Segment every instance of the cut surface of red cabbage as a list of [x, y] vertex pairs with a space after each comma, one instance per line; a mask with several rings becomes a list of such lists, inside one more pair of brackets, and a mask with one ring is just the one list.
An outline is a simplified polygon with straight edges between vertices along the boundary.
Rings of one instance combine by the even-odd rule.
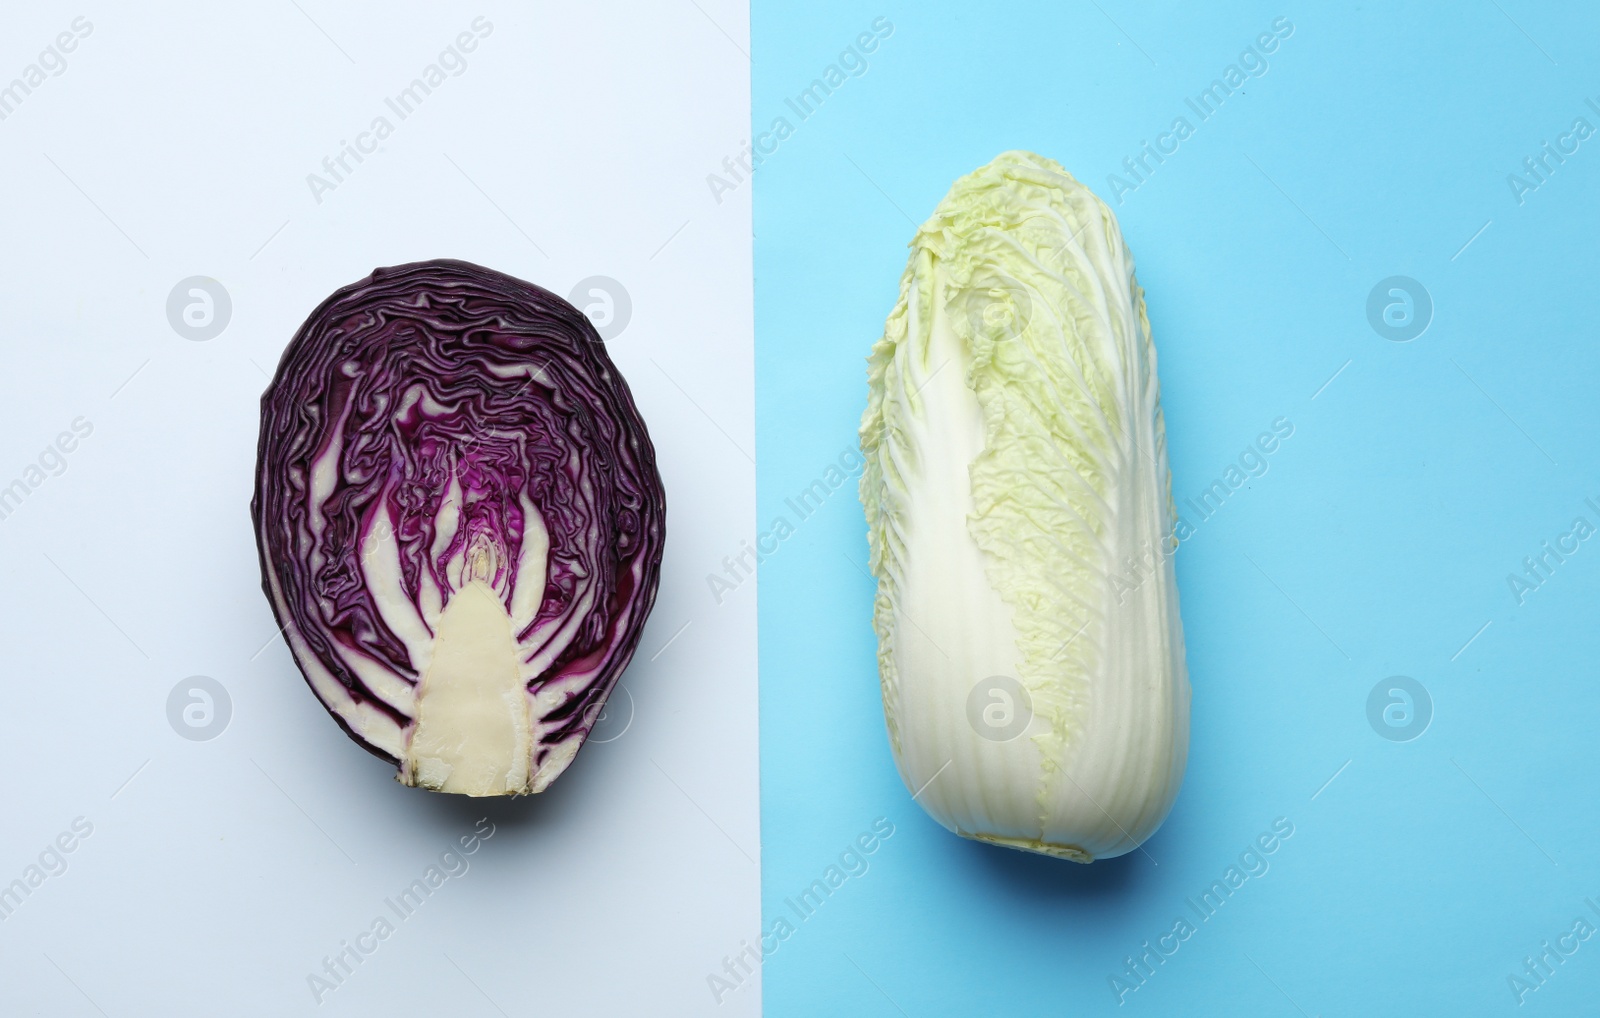
[[649, 435], [624, 382], [589, 319], [560, 297], [534, 285], [464, 261], [436, 260], [383, 269], [331, 295], [297, 331], [264, 395], [253, 511], [265, 593], [299, 669], [316, 696], [355, 741], [396, 766], [400, 782], [440, 791], [482, 796], [541, 792], [570, 765], [633, 653], [656, 595], [664, 538], [664, 495]]

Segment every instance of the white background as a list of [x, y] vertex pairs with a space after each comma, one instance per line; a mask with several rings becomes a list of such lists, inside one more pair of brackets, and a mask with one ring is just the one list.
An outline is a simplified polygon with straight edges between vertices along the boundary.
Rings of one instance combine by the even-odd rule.
[[[4, 306], [0, 486], [19, 476], [75, 417], [88, 417], [94, 433], [0, 525], [1, 769], [0, 884], [11, 882], [78, 816], [94, 831], [0, 927], [0, 1011], [47, 1015], [530, 1014], [758, 1014], [755, 982], [715, 1005], [705, 977], [760, 931], [754, 584], [714, 605], [704, 579], [754, 528], [749, 187], [712, 202], [704, 179], [748, 135], [747, 19], [739, 3], [433, 6], [274, 0], [254, 5], [167, 4], [135, 14], [118, 7], [11, 6], [0, 20], [0, 85], [18, 73], [81, 13], [94, 31], [0, 126], [0, 306]], [[635, 708], [620, 738], [588, 746], [548, 794], [499, 805], [409, 790], [339, 731], [299, 678], [263, 597], [248, 512], [262, 387], [295, 328], [324, 296], [380, 266], [434, 257], [466, 258], [567, 294], [582, 277], [614, 276], [632, 295], [632, 322], [608, 344], [652, 431], [668, 495], [668, 537], [661, 595], [625, 684]], [[496, 834], [319, 1007], [306, 979], [486, 813]], [[217, 339], [193, 343], [169, 327], [164, 306], [174, 283], [192, 274], [216, 277], [232, 294], [233, 320]], [[211, 742], [183, 740], [166, 719], [168, 692], [197, 673], [220, 680], [233, 702], [230, 726]], [[402, 123], [383, 106], [481, 14], [495, 26], [467, 62]], [[395, 134], [318, 205], [305, 178], [383, 113]]]

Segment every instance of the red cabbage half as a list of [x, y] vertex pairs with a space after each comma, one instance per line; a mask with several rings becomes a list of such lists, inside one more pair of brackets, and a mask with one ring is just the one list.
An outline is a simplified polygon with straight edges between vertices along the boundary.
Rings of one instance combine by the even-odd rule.
[[331, 295], [298, 330], [264, 396], [253, 514], [266, 594], [300, 670], [319, 699], [354, 740], [397, 766], [401, 783], [471, 796], [542, 792], [570, 764], [635, 649], [656, 595], [664, 537], [664, 495], [650, 440], [632, 397], [589, 320], [566, 301], [542, 288], [466, 262], [437, 260], [384, 269]]

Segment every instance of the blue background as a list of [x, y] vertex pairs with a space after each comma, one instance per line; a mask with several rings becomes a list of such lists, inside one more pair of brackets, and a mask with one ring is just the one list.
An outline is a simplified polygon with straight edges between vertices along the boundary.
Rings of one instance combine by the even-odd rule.
[[[908, 239], [955, 180], [1010, 147], [1054, 157], [1110, 202], [1107, 175], [1182, 114], [1196, 130], [1116, 211], [1138, 264], [1158, 352], [1176, 499], [1196, 496], [1280, 415], [1294, 422], [1294, 436], [1181, 547], [1177, 565], [1194, 699], [1189, 773], [1173, 814], [1142, 852], [1085, 867], [961, 841], [913, 805], [892, 767], [876, 680], [864, 522], [851, 479], [761, 566], [760, 587], [764, 918], [798, 926], [764, 964], [764, 1004], [770, 1016], [1012, 1014], [1581, 1014], [1600, 994], [1600, 936], [1585, 942], [1519, 1007], [1506, 979], [1600, 900], [1595, 603], [1600, 587], [1600, 541], [1588, 540], [1520, 605], [1505, 578], [1600, 502], [1593, 316], [1600, 137], [1590, 139], [1519, 205], [1505, 178], [1581, 116], [1600, 128], [1596, 10], [1573, 4], [1370, 5], [1350, 12], [1233, 3], [1227, 13], [1176, 3], [957, 4], [757, 3], [753, 12], [753, 119], [763, 131], [785, 106], [881, 14], [895, 31], [760, 167], [755, 178], [759, 514], [764, 525], [854, 442], [866, 392], [864, 359], [894, 301]], [[1367, 321], [1368, 292], [1393, 274], [1421, 280], [1435, 305], [1428, 330], [1411, 343], [1386, 340]], [[1281, 15], [1295, 26], [1269, 64], [1203, 124], [1185, 104]], [[1435, 713], [1420, 738], [1393, 743], [1367, 721], [1368, 692], [1394, 674], [1420, 681]], [[1295, 831], [1216, 916], [1202, 923], [1187, 905], [1281, 816]], [[802, 921], [786, 905], [881, 816], [896, 827], [858, 875]], [[1107, 978], [1182, 915], [1200, 929], [1120, 1006]]]

